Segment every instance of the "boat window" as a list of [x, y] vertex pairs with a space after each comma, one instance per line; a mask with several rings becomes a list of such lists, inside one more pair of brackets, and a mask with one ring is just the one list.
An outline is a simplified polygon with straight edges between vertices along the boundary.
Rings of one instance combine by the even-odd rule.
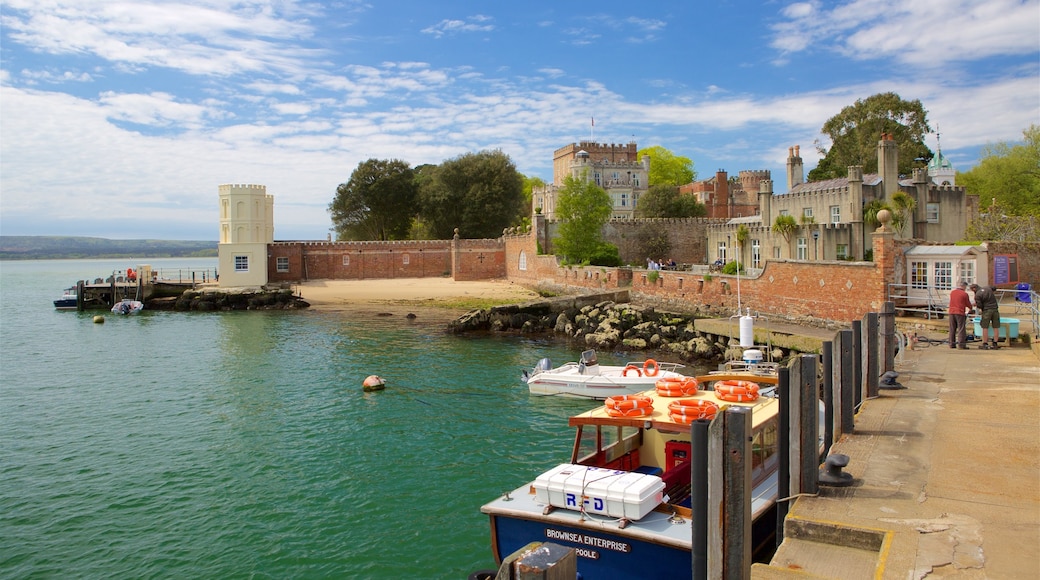
[[778, 459], [777, 455], [778, 445], [778, 429], [776, 421], [770, 421], [760, 429], [756, 430], [752, 437], [752, 479], [756, 480], [773, 468]]
[[586, 428], [579, 431], [576, 451], [574, 459], [580, 464], [628, 469], [628, 462], [616, 463], [620, 459], [632, 452], [639, 449], [642, 443], [642, 429], [631, 427], [600, 426], [594, 429]]

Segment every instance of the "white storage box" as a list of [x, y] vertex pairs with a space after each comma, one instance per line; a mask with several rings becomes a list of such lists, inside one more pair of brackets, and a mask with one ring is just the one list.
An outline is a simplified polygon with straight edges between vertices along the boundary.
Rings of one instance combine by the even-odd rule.
[[641, 519], [663, 501], [664, 483], [659, 476], [569, 464], [562, 464], [538, 476], [533, 485], [538, 502], [562, 508], [573, 510], [635, 520]]

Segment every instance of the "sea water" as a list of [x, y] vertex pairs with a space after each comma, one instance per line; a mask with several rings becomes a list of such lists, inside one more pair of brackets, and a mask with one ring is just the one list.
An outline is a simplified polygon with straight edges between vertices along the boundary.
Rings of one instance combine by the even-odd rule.
[[[67, 286], [145, 262], [157, 268], [216, 268], [216, 259], [143, 260], [6, 261], [0, 269], [0, 578], [463, 578], [476, 569], [493, 568], [487, 519], [479, 506], [569, 458], [572, 440], [566, 417], [594, 406], [588, 401], [531, 397], [519, 380], [521, 371], [547, 355], [557, 364], [576, 359], [579, 346], [544, 338], [454, 336], [445, 327], [458, 312], [385, 305], [382, 312], [265, 311], [201, 313], [147, 311], [126, 318], [103, 311], [56, 311], [51, 304]], [[363, 393], [361, 383], [371, 373], [386, 378], [386, 391]], [[621, 353], [599, 353], [603, 364], [619, 364], [630, 358]]]

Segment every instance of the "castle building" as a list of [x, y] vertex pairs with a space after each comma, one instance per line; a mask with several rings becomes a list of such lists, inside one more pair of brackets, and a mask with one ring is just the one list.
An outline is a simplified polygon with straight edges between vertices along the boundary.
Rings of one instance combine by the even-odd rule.
[[274, 241], [273, 211], [275, 198], [267, 193], [264, 185], [236, 185], [226, 184], [218, 187], [220, 223], [220, 234], [218, 246], [218, 258], [219, 286], [224, 287], [259, 287], [268, 283], [268, 244]]
[[[757, 194], [759, 210], [757, 214], [732, 218], [725, 224], [708, 226], [709, 261], [719, 258], [725, 261], [738, 260], [752, 268], [761, 268], [765, 259], [824, 260], [863, 260], [866, 251], [871, 248], [870, 236], [874, 228], [864, 222], [864, 208], [876, 199], [891, 205], [894, 194], [901, 191], [911, 195], [916, 206], [897, 232], [900, 237], [951, 243], [961, 239], [972, 216], [977, 210], [963, 187], [953, 186], [947, 174], [929, 175], [930, 168], [917, 168], [909, 179], [898, 175], [898, 146], [891, 135], [883, 134], [878, 144], [879, 169], [877, 174], [864, 174], [861, 166], [849, 166], [848, 177], [808, 183], [804, 182], [804, 168], [798, 145], [790, 148], [787, 163], [788, 194], [774, 194], [771, 180], [760, 180]], [[778, 216], [793, 216], [796, 226], [785, 234], [771, 230]], [[737, 231], [742, 225], [748, 232], [747, 247], [737, 248]], [[937, 171], [953, 171], [940, 162]]]
[[771, 180], [770, 170], [748, 170], [740, 171], [737, 179], [729, 179], [727, 172], [719, 169], [713, 178], [694, 182], [679, 187], [679, 194], [684, 195], [691, 195], [706, 208], [706, 218], [733, 218], [758, 214], [758, 202], [757, 195], [761, 182]]
[[556, 219], [556, 203], [559, 192], [567, 176], [588, 180], [603, 188], [612, 199], [612, 219], [632, 219], [640, 195], [648, 189], [649, 156], [638, 159], [638, 148], [635, 142], [624, 144], [605, 144], [589, 141], [569, 144], [556, 150], [553, 156], [553, 182], [545, 187], [535, 188], [532, 193], [533, 210], [539, 211], [550, 220]]

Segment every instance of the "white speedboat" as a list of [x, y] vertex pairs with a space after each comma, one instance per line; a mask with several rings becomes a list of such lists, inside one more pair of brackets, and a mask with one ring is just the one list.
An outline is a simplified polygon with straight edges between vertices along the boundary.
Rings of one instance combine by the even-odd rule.
[[77, 302], [78, 298], [76, 287], [65, 289], [61, 298], [53, 301], [55, 308], [59, 310], [76, 310], [78, 306]]
[[127, 299], [124, 299], [117, 303], [112, 307], [111, 311], [116, 314], [127, 315], [137, 314], [144, 308], [144, 304], [140, 301]]
[[659, 363], [652, 358], [639, 363], [630, 363], [620, 366], [599, 365], [595, 350], [587, 350], [582, 353], [580, 362], [569, 362], [554, 369], [550, 360], [544, 357], [532, 371], [524, 371], [522, 379], [528, 386], [532, 395], [604, 400], [613, 396], [638, 393], [654, 388], [658, 381], [665, 379], [681, 380], [687, 378], [676, 370], [684, 365], [676, 363]]

